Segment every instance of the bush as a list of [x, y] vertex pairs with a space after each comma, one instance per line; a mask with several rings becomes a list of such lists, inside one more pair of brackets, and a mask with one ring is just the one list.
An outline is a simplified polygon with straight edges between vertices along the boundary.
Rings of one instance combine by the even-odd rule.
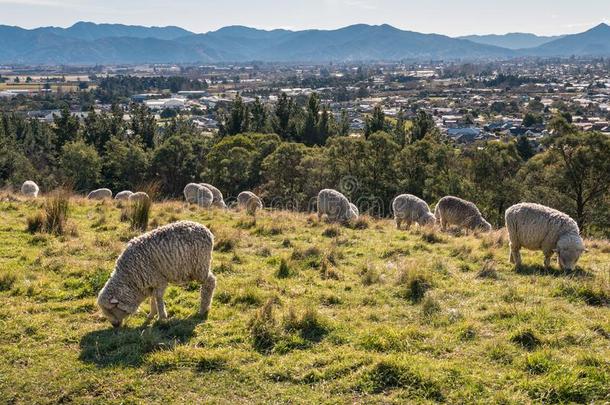
[[415, 303], [420, 302], [424, 297], [427, 291], [431, 289], [433, 284], [428, 274], [420, 270], [408, 269], [409, 270], [404, 270], [399, 274], [398, 283], [403, 288], [402, 295], [405, 298], [410, 300]]
[[45, 199], [41, 212], [27, 219], [27, 229], [29, 233], [44, 232], [59, 235], [64, 235], [67, 230], [67, 222], [69, 210], [69, 194], [64, 191], [58, 191]]
[[144, 200], [132, 201], [129, 211], [129, 220], [130, 226], [132, 230], [142, 231], [142, 232], [147, 230], [148, 226], [151, 208], [152, 204], [150, 199], [142, 199]]

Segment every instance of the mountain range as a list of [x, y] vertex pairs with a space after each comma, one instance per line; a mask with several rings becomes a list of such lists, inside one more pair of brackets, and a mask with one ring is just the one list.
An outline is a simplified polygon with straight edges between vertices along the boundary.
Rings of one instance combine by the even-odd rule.
[[201, 63], [258, 61], [269, 62], [341, 62], [419, 60], [464, 60], [503, 59], [528, 56], [541, 57], [598, 56], [610, 56], [610, 26], [602, 24], [583, 33], [556, 37], [538, 37], [532, 34], [514, 34], [452, 38], [444, 35], [420, 33], [398, 29], [389, 25], [374, 25], [358, 24], [334, 30], [312, 30], [294, 31], [277, 29], [269, 31], [239, 26], [231, 26], [203, 34], [197, 34], [178, 27], [150, 27], [80, 22], [68, 28], [44, 27], [29, 30], [0, 24], [0, 63], [19, 64], [64, 64], [68, 65], [158, 63]]

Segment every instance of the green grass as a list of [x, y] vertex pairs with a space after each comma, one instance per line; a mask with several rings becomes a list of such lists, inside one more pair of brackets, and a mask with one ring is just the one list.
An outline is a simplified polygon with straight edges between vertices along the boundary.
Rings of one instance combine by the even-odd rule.
[[603, 403], [610, 400], [610, 245], [607, 240], [590, 243], [575, 272], [542, 269], [542, 253], [523, 251], [524, 266], [516, 272], [508, 262], [507, 237], [500, 231], [487, 235], [452, 235], [429, 229], [396, 230], [393, 221], [369, 219], [355, 227], [330, 225], [305, 214], [261, 211], [255, 221], [244, 213], [219, 210], [202, 210], [175, 202], [152, 204], [149, 229], [180, 219], [194, 220], [208, 226], [217, 237], [212, 266], [219, 281], [208, 320], [197, 318], [198, 285], [170, 286], [165, 294], [170, 320], [146, 324], [147, 303], [118, 330], [113, 330], [95, 306], [95, 296], [113, 269], [114, 262], [128, 241], [141, 232], [121, 220], [121, 207], [115, 203], [71, 199], [68, 221], [73, 230], [62, 235], [27, 232], [27, 219], [41, 211], [42, 200], [0, 199], [0, 402], [15, 403], [401, 403]]

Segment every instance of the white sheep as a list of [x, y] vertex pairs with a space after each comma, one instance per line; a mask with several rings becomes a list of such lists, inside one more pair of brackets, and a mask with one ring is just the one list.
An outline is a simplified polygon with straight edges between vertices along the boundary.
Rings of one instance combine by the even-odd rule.
[[347, 222], [358, 217], [357, 212], [353, 210], [348, 199], [341, 193], [332, 189], [323, 189], [318, 193], [317, 200], [317, 211], [318, 219], [321, 220], [323, 215], [327, 215], [328, 219], [332, 221]]
[[129, 190], [125, 190], [116, 194], [114, 199], [117, 200], [124, 201], [128, 200], [131, 195], [133, 195], [133, 192]]
[[109, 189], [105, 188], [101, 188], [90, 192], [87, 197], [87, 199], [96, 200], [112, 199], [112, 191]]
[[395, 198], [392, 203], [392, 208], [397, 229], [399, 229], [404, 221], [407, 225], [407, 229], [409, 229], [413, 222], [421, 226], [432, 225], [435, 223], [435, 217], [430, 210], [428, 204], [423, 200], [411, 194], [402, 194]]
[[150, 202], [150, 198], [148, 194], [145, 192], [137, 192], [131, 194], [128, 199], [131, 202]]
[[211, 191], [207, 188], [199, 184], [195, 183], [190, 183], [185, 186], [184, 191], [185, 200], [190, 203], [194, 203], [204, 208], [208, 208], [212, 205], [213, 199], [213, 195]]
[[359, 211], [358, 207], [354, 204], [350, 202], [350, 204], [349, 204], [351, 209], [355, 215], [355, 218], [358, 218], [360, 214]]
[[216, 283], [216, 279], [211, 270], [211, 265], [214, 236], [204, 225], [188, 221], [181, 221], [164, 226], [132, 239], [116, 261], [115, 269], [98, 296], [97, 303], [104, 315], [114, 327], [119, 327], [126, 317], [136, 312], [139, 306], [147, 297], [151, 297], [151, 311], [148, 318], [152, 319], [156, 314], [162, 320], [167, 318], [163, 297], [166, 286], [170, 283], [183, 285], [192, 281], [201, 282], [199, 315], [206, 317], [209, 312]]
[[440, 225], [442, 230], [445, 230], [448, 225], [455, 225], [462, 228], [487, 232], [491, 231], [492, 227], [490, 223], [485, 220], [479, 210], [474, 203], [452, 196], [447, 196], [440, 199], [435, 208], [435, 216], [436, 220]]
[[214, 207], [226, 209], [227, 207], [224, 201], [224, 198], [222, 193], [219, 189], [212, 185], [207, 183], [201, 183], [199, 184], [207, 188], [212, 192], [213, 196], [213, 200], [212, 204]]
[[34, 182], [28, 180], [23, 183], [21, 187], [21, 193], [24, 195], [28, 197], [37, 198], [37, 197], [39, 193], [39, 189], [38, 185]]
[[263, 204], [261, 199], [255, 194], [249, 191], [244, 191], [239, 194], [237, 198], [238, 208], [241, 209], [245, 209], [249, 215], [255, 215], [256, 211], [263, 208]]
[[573, 270], [579, 258], [585, 249], [577, 223], [568, 215], [557, 210], [542, 205], [530, 203], [521, 203], [508, 208], [505, 213], [505, 220], [510, 242], [510, 253], [509, 260], [518, 268], [521, 264], [520, 248], [525, 248], [531, 250], [541, 250], [545, 255], [544, 264], [546, 268], [550, 267], [550, 262], [553, 252], [557, 252], [559, 265], [562, 270]]

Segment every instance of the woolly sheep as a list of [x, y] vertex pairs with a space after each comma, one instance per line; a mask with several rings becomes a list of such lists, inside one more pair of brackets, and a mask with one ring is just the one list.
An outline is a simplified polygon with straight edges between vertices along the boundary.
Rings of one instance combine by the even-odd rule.
[[101, 188], [90, 192], [87, 197], [87, 199], [96, 200], [112, 199], [112, 191], [109, 189], [105, 188]]
[[149, 195], [145, 192], [138, 192], [131, 194], [128, 198], [130, 202], [141, 202], [150, 201], [150, 199]]
[[201, 207], [205, 208], [209, 208], [212, 204], [213, 200], [213, 195], [211, 191], [207, 188], [199, 184], [195, 183], [189, 183], [184, 189], [184, 195], [187, 202], [197, 204]]
[[354, 213], [356, 218], [359, 217], [359, 210], [356, 205], [350, 202], [350, 204], [349, 204], [351, 209]]
[[199, 184], [207, 188], [212, 192], [213, 196], [213, 200], [212, 204], [214, 207], [223, 208], [227, 208], [226, 204], [225, 204], [223, 195], [221, 191], [217, 188], [210, 184], [206, 183], [201, 183]]
[[521, 265], [520, 249], [525, 248], [531, 250], [541, 250], [545, 255], [544, 264], [546, 268], [550, 267], [550, 262], [553, 252], [557, 252], [559, 265], [562, 270], [573, 270], [580, 256], [585, 250], [583, 241], [579, 234], [579, 228], [576, 222], [568, 215], [559, 211], [542, 205], [530, 203], [521, 203], [508, 208], [505, 213], [505, 220], [510, 242], [510, 252], [509, 261], [517, 267]]
[[436, 220], [440, 225], [442, 230], [445, 230], [447, 225], [456, 225], [463, 228], [488, 232], [492, 229], [491, 224], [484, 219], [475, 204], [457, 197], [447, 196], [440, 199], [435, 208], [435, 216]]
[[320, 220], [325, 213], [331, 221], [347, 222], [353, 219], [357, 218], [358, 214], [353, 209], [348, 199], [341, 193], [335, 190], [329, 189], [324, 189], [319, 192], [317, 198], [317, 211], [318, 217]]
[[216, 279], [211, 270], [211, 265], [214, 236], [204, 225], [188, 221], [181, 221], [161, 227], [131, 240], [116, 262], [115, 268], [109, 279], [98, 295], [97, 303], [104, 315], [114, 327], [119, 327], [126, 317], [136, 312], [139, 306], [147, 297], [151, 297], [151, 311], [148, 318], [152, 319], [156, 314], [162, 320], [167, 318], [163, 297], [165, 289], [169, 283], [184, 284], [194, 281], [201, 282], [199, 314], [205, 318], [209, 312], [216, 283]]
[[132, 191], [126, 190], [124, 191], [122, 191], [116, 194], [115, 199], [116, 200], [120, 200], [124, 201], [129, 199], [130, 196], [134, 194]]
[[263, 205], [261, 199], [255, 194], [249, 191], [244, 191], [239, 194], [237, 198], [238, 206], [241, 210], [245, 208], [249, 215], [255, 215], [257, 210], [262, 209]]
[[21, 189], [21, 193], [29, 197], [36, 198], [37, 198], [39, 192], [39, 188], [37, 184], [35, 182], [31, 181], [25, 181], [22, 185]]
[[427, 203], [423, 200], [411, 194], [402, 194], [395, 198], [392, 203], [392, 208], [397, 229], [400, 229], [402, 223], [406, 222], [408, 230], [414, 222], [421, 226], [432, 225], [435, 223], [435, 216], [431, 212]]

